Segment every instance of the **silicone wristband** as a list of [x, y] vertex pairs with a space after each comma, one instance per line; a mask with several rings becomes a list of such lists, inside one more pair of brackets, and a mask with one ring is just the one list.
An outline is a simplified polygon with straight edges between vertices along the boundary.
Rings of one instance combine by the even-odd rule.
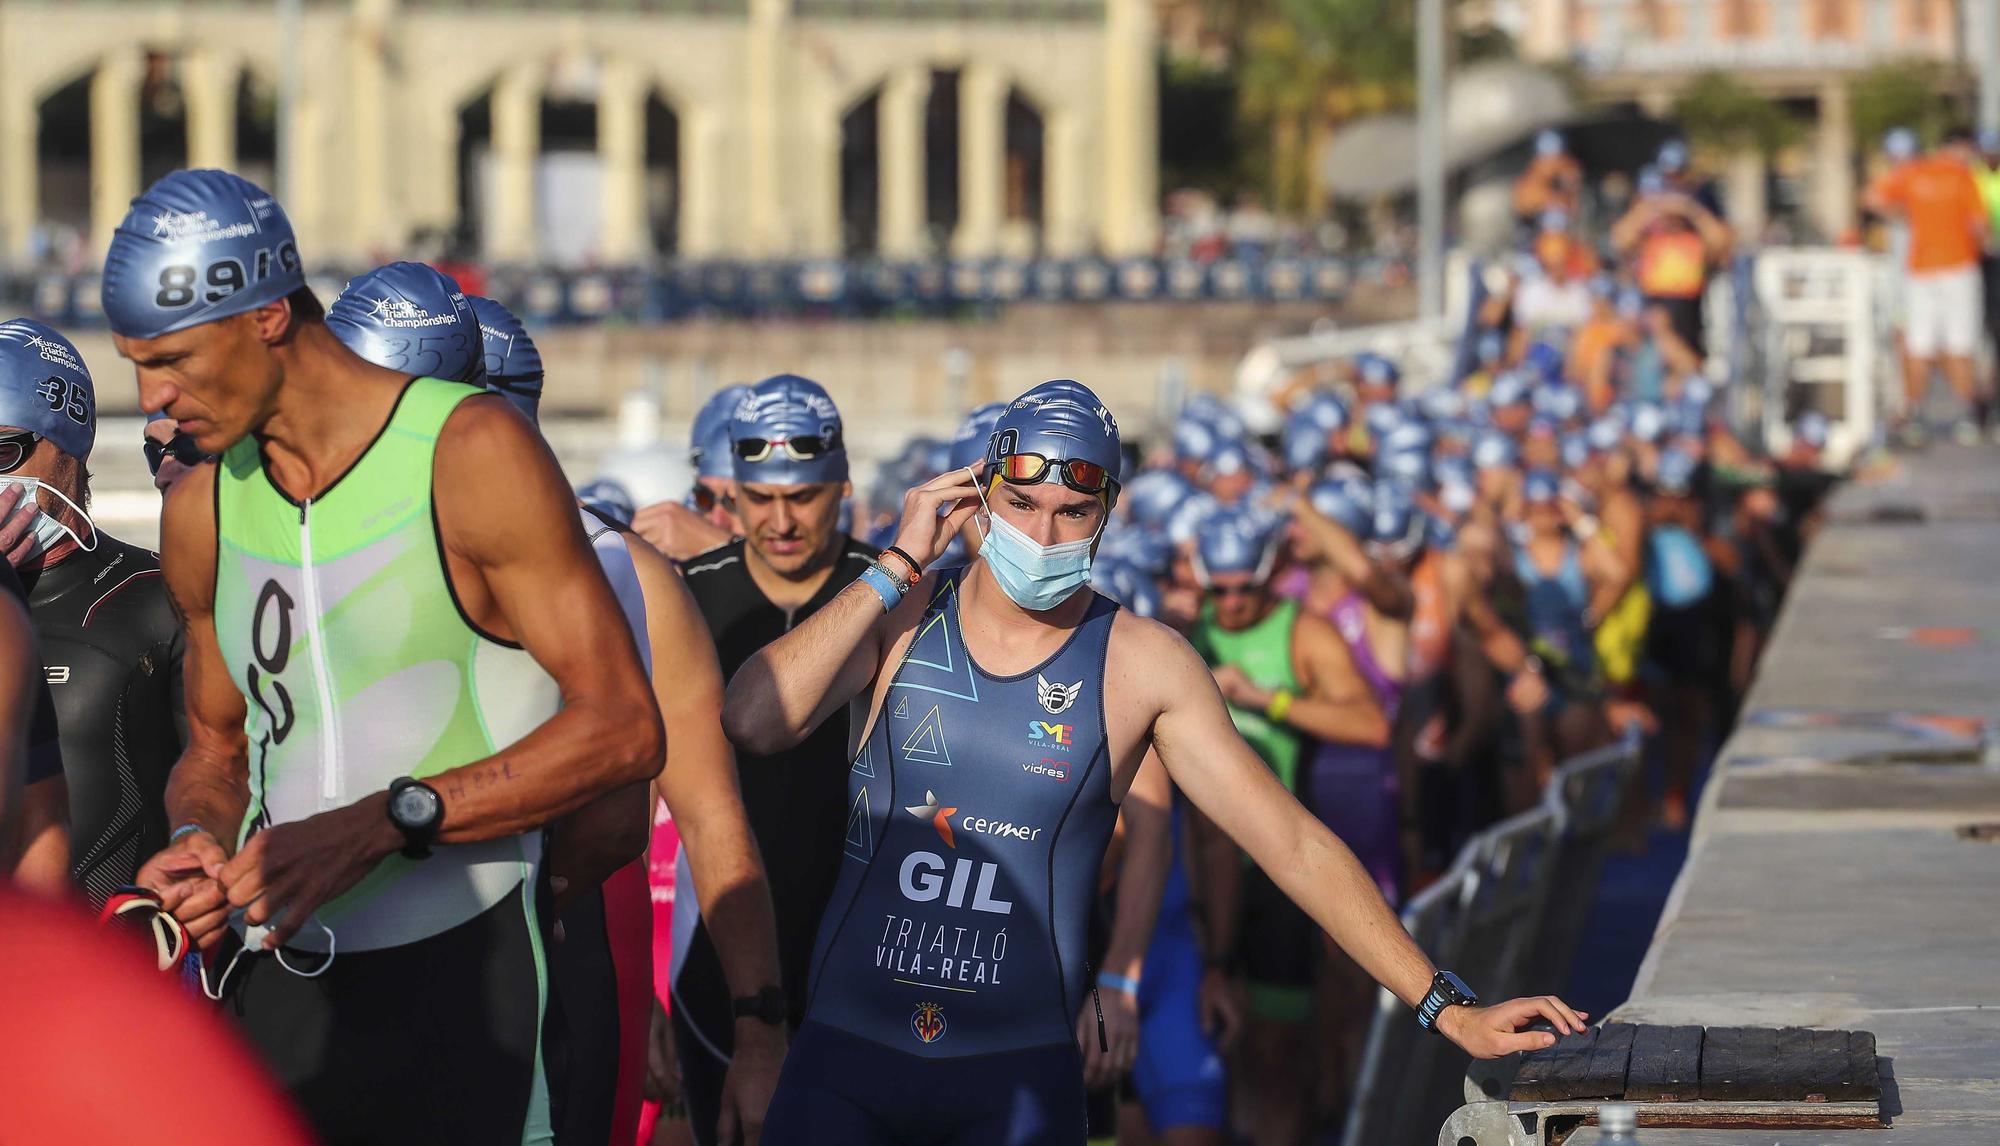
[[922, 567], [906, 552], [897, 546], [891, 545], [881, 551], [884, 556], [892, 555], [907, 565], [909, 570], [908, 583], [914, 585], [920, 582], [923, 572]]
[[1273, 696], [1266, 709], [1265, 715], [1274, 723], [1283, 723], [1295, 699], [1294, 695], [1289, 689], [1279, 689]]
[[177, 827], [170, 836], [169, 841], [170, 845], [187, 835], [197, 832], [208, 832], [204, 825], [193, 822], [189, 822]]
[[894, 611], [904, 598], [906, 590], [898, 584], [890, 573], [878, 565], [872, 565], [859, 576], [858, 581], [872, 589], [879, 597], [886, 613]]
[[1139, 980], [1135, 978], [1119, 975], [1109, 972], [1099, 972], [1096, 982], [1100, 987], [1125, 993], [1136, 997], [1139, 989]]

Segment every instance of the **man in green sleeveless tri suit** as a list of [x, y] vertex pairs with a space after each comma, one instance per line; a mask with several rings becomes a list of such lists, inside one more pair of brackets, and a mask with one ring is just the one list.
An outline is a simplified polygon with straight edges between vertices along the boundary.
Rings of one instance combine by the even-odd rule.
[[[1194, 568], [1206, 598], [1189, 640], [1213, 672], [1235, 728], [1290, 793], [1302, 799], [1299, 778], [1315, 738], [1338, 741], [1387, 741], [1388, 722], [1358, 676], [1347, 647], [1331, 624], [1276, 593], [1270, 583], [1287, 524], [1284, 518], [1255, 509], [1221, 509], [1201, 524], [1194, 542]], [[1290, 1142], [1307, 1138], [1315, 1044], [1310, 1035], [1314, 987], [1321, 958], [1319, 927], [1263, 870], [1245, 860], [1239, 887], [1212, 908], [1216, 933], [1235, 945], [1248, 986], [1247, 1075], [1252, 1092], [1253, 1139], [1259, 1143]]]
[[[163, 506], [161, 551], [168, 592], [188, 627], [185, 675], [191, 739], [168, 784], [172, 844], [141, 869], [208, 955], [205, 986], [233, 1014], [327, 1142], [489, 1143], [553, 1141], [550, 1073], [562, 1069], [565, 1048], [548, 1043], [541, 828], [609, 791], [650, 779], [662, 766], [664, 731], [623, 616], [583, 537], [571, 493], [537, 432], [501, 399], [460, 383], [376, 368], [339, 345], [304, 280], [288, 222], [270, 196], [232, 174], [186, 170], [165, 177], [134, 202], [108, 253], [102, 298], [119, 352], [135, 364], [142, 407], [167, 413], [219, 464], [200, 467], [173, 487]], [[420, 360], [438, 317], [388, 300]]]

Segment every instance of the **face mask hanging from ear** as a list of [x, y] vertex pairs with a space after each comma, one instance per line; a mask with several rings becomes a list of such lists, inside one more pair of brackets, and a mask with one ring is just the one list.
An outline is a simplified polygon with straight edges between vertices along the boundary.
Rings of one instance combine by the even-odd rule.
[[1103, 526], [1089, 539], [1043, 547], [993, 512], [981, 485], [980, 495], [987, 522], [979, 557], [985, 561], [1005, 594], [1023, 609], [1038, 612], [1054, 608], [1089, 581], [1093, 547]]
[[[52, 549], [66, 537], [74, 541], [79, 548], [86, 552], [94, 551], [98, 543], [94, 524], [81, 507], [54, 488], [35, 478], [0, 477], [0, 487], [11, 485], [23, 488], [22, 500], [16, 505], [36, 505], [37, 513], [32, 526], [34, 541], [28, 556], [38, 555]], [[73, 510], [79, 518], [90, 525], [90, 540], [87, 542], [59, 520], [45, 511], [40, 510], [36, 495], [38, 490], [45, 490]]]

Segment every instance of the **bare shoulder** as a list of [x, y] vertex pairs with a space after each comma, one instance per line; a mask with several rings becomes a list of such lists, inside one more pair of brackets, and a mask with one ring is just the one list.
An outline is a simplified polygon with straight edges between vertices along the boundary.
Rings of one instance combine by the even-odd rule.
[[553, 458], [539, 431], [518, 411], [498, 395], [481, 393], [467, 398], [456, 405], [446, 419], [438, 438], [437, 455], [440, 465], [515, 458], [525, 455]]
[[1140, 617], [1128, 610], [1121, 610], [1114, 619], [1107, 655], [1107, 685], [1115, 684], [1121, 699], [1150, 700], [1165, 708], [1165, 701], [1191, 684], [1207, 685], [1211, 678], [1206, 663], [1182, 634], [1157, 620]]

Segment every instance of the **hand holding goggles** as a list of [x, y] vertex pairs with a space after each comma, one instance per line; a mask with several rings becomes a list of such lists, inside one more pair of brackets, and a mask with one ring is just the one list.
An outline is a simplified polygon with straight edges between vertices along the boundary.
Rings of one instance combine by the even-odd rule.
[[788, 439], [754, 438], [737, 439], [732, 444], [733, 451], [739, 459], [753, 464], [765, 461], [775, 452], [781, 451], [795, 461], [809, 461], [840, 450], [843, 444], [839, 430], [819, 435], [799, 435]]
[[1002, 480], [1014, 485], [1035, 485], [1049, 480], [1051, 471], [1055, 471], [1064, 485], [1078, 492], [1094, 495], [1104, 494], [1112, 481], [1104, 466], [1081, 458], [1053, 459], [1036, 453], [1021, 452], [1002, 455], [997, 464], [998, 474]]

